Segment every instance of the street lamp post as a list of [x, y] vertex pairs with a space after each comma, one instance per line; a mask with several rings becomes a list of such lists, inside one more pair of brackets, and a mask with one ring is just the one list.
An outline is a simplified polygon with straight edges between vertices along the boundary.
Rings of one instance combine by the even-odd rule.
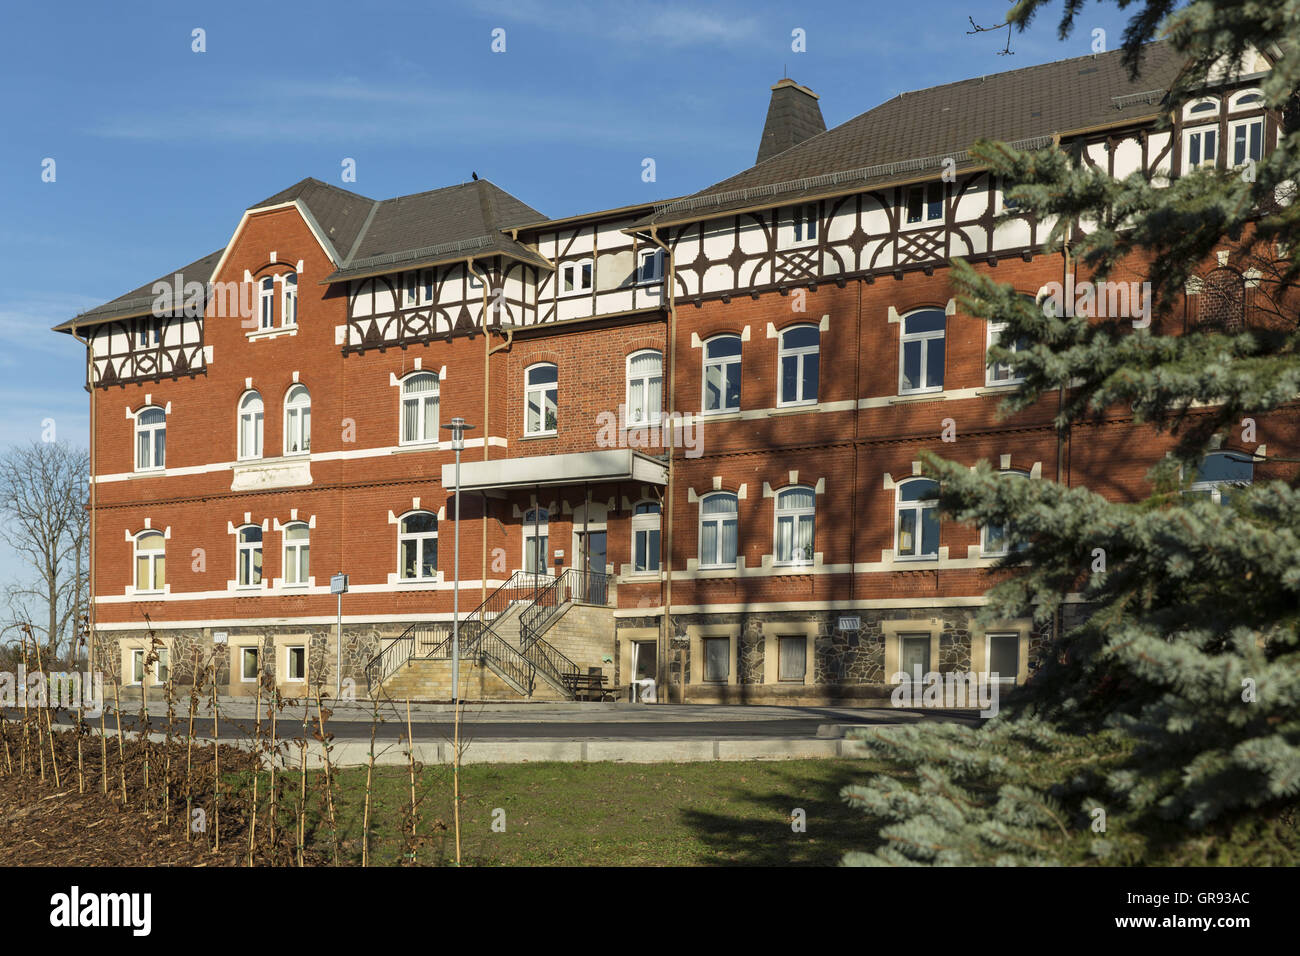
[[454, 480], [454, 553], [452, 667], [452, 703], [457, 704], [459, 700], [459, 517], [460, 491], [460, 465], [461, 453], [465, 446], [464, 439], [464, 432], [475, 428], [460, 417], [454, 417], [449, 425], [443, 426], [452, 432], [452, 445], [455, 455]]

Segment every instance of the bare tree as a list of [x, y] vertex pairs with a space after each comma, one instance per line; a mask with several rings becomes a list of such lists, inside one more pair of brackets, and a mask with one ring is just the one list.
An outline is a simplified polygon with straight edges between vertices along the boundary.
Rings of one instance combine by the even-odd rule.
[[0, 457], [0, 510], [9, 544], [32, 573], [26, 581], [11, 582], [5, 590], [10, 621], [30, 621], [35, 635], [42, 635], [50, 662], [75, 655], [77, 621], [86, 606], [89, 532], [87, 509], [89, 462], [88, 451], [63, 443], [35, 442], [25, 446], [13, 446]]

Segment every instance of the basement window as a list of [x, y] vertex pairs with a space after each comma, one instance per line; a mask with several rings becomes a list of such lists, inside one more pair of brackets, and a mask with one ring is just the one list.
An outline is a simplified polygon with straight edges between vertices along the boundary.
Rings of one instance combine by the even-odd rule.
[[306, 647], [300, 645], [286, 647], [285, 680], [295, 682], [305, 681], [306, 673]]

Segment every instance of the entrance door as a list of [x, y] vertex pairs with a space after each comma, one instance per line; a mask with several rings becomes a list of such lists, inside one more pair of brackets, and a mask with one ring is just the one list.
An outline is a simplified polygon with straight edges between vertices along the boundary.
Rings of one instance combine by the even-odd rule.
[[586, 573], [582, 576], [581, 591], [581, 599], [588, 603], [603, 605], [606, 603], [606, 531], [578, 532], [579, 546], [579, 569]]

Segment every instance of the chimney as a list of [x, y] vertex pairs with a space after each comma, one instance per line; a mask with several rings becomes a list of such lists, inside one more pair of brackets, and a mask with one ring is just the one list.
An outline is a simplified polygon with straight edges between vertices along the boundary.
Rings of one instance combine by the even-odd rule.
[[825, 124], [818, 102], [818, 96], [811, 90], [788, 78], [784, 78], [771, 88], [771, 97], [756, 162], [759, 163], [826, 130]]

